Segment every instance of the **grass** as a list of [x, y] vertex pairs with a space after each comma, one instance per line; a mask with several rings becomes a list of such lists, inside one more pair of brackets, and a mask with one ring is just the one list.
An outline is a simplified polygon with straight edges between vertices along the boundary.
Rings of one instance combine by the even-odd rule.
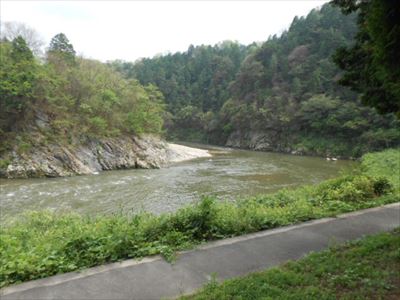
[[259, 196], [236, 202], [219, 202], [212, 198], [205, 198], [195, 205], [183, 208], [174, 213], [157, 216], [147, 213], [131, 216], [121, 214], [92, 217], [70, 213], [61, 215], [47, 211], [33, 212], [20, 216], [0, 229], [0, 287], [16, 283], [81, 269], [119, 260], [142, 257], [161, 253], [169, 260], [173, 260], [176, 250], [187, 249], [204, 242], [291, 224], [399, 201], [399, 189], [396, 176], [392, 176], [394, 163], [400, 153], [400, 149], [366, 156], [362, 161], [361, 168], [349, 174], [327, 181], [315, 186], [308, 186], [293, 190], [283, 190], [271, 195]]
[[326, 251], [319, 253], [313, 253], [298, 261], [288, 263], [280, 267], [219, 283], [214, 279], [196, 294], [181, 299], [206, 300], [243, 299], [331, 299], [400, 299], [400, 228], [391, 233], [385, 233], [368, 237], [358, 241], [339, 246], [333, 247]]
[[384, 151], [375, 153], [371, 153], [365, 154], [362, 158], [362, 171], [372, 176], [379, 177], [387, 177], [394, 186], [395, 189], [400, 190], [400, 150], [393, 149], [389, 149]]

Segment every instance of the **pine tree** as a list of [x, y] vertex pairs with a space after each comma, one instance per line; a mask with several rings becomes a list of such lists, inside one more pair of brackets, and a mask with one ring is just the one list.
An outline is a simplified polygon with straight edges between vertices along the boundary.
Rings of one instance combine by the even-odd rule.
[[47, 54], [51, 56], [54, 55], [60, 56], [66, 60], [67, 61], [73, 62], [75, 59], [76, 52], [75, 51], [72, 44], [70, 43], [68, 39], [64, 33], [60, 33], [56, 35], [52, 38]]

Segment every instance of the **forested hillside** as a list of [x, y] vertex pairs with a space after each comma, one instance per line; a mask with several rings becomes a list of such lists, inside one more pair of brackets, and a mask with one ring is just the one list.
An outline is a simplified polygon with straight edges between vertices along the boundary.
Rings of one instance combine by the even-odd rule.
[[166, 127], [171, 138], [199, 141], [253, 149], [327, 155], [358, 156], [365, 152], [398, 145], [400, 141], [398, 130], [399, 122], [394, 115], [380, 115], [373, 109], [362, 106], [357, 94], [337, 84], [342, 73], [333, 62], [332, 56], [338, 47], [352, 45], [356, 30], [356, 14], [344, 15], [337, 9], [326, 3], [321, 9], [312, 10], [306, 17], [295, 18], [287, 31], [280, 36], [273, 36], [261, 45], [244, 46], [233, 42], [226, 42], [213, 46], [190, 46], [187, 51], [138, 61], [134, 64], [117, 61], [109, 63], [116, 69], [122, 72], [126, 78], [136, 78], [143, 84], [154, 83], [164, 95], [167, 104]]
[[191, 45], [186, 52], [165, 55], [152, 58], [145, 58], [135, 63], [116, 61], [109, 63], [114, 68], [123, 73], [126, 78], [136, 78], [143, 84], [155, 84], [162, 92], [166, 100], [168, 113], [165, 117], [165, 124], [170, 138], [185, 140], [208, 142], [209, 131], [216, 125], [216, 115], [221, 109], [224, 104], [231, 96], [229, 89], [230, 85], [234, 80], [246, 55], [257, 47], [255, 44], [247, 47], [231, 41], [226, 41], [214, 46], [208, 46], [204, 45], [195, 47]]
[[344, 73], [333, 63], [333, 55], [339, 47], [353, 46], [357, 28], [355, 13], [344, 16], [338, 9], [326, 3], [321, 9], [314, 9], [305, 17], [295, 18], [287, 31], [278, 36], [269, 37], [267, 42], [245, 46], [229, 40], [213, 46], [191, 46], [184, 52], [142, 59], [136, 62], [113, 61], [106, 64], [76, 56], [74, 48], [63, 33], [53, 38], [44, 56], [39, 57], [32, 40], [25, 41], [23, 37], [3, 38], [0, 43], [1, 53], [0, 88], [0, 137], [2, 141], [0, 152], [13, 150], [24, 151], [36, 145], [52, 142], [71, 144], [82, 137], [111, 137], [145, 133], [162, 133], [164, 128], [168, 138], [186, 141], [195, 141], [250, 149], [308, 154], [349, 156], [356, 157], [366, 152], [400, 145], [399, 121], [393, 114], [379, 115], [375, 109], [361, 106], [360, 95], [338, 84]]
[[22, 152], [27, 151], [33, 147], [49, 143], [70, 144], [82, 138], [93, 137], [112, 137], [128, 134], [139, 134], [145, 132], [160, 133], [162, 125], [162, 114], [164, 107], [162, 94], [152, 85], [142, 86], [135, 80], [124, 79], [119, 73], [114, 71], [108, 66], [98, 61], [86, 59], [76, 56], [74, 49], [64, 34], [58, 34], [52, 40], [44, 58], [35, 57], [22, 36], [18, 36], [11, 40], [3, 39], [0, 43], [1, 54], [0, 83], [1, 100], [0, 105], [0, 134], [1, 144], [0, 153], [16, 150]]

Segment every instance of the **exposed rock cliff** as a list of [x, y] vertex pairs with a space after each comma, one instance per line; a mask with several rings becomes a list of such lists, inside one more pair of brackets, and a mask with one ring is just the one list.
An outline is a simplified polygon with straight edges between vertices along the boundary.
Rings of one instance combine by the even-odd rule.
[[260, 151], [272, 151], [277, 152], [290, 153], [294, 151], [291, 147], [287, 145], [279, 134], [275, 132], [271, 131], [266, 132], [254, 131], [248, 132], [234, 131], [228, 138], [226, 145], [230, 147], [248, 149]]
[[[270, 129], [263, 131], [245, 131], [247, 132], [237, 131], [233, 132], [227, 139], [226, 146], [230, 147], [254, 150], [259, 151], [267, 151], [300, 155], [308, 155], [325, 156], [330, 155], [329, 149], [324, 149], [320, 150], [316, 149], [309, 149], [300, 143], [299, 142], [299, 138], [295, 136], [285, 135]], [[335, 155], [338, 157], [341, 155]]]
[[8, 159], [9, 163], [4, 166], [0, 171], [0, 176], [8, 178], [49, 177], [69, 176], [80, 174], [92, 174], [104, 170], [136, 168], [158, 168], [167, 164], [170, 162], [196, 158], [196, 157], [209, 156], [208, 152], [204, 150], [190, 148], [183, 146], [176, 147], [176, 145], [169, 144], [153, 136], [144, 136], [139, 138], [135, 137], [106, 138], [102, 139], [88, 139], [82, 143], [68, 146], [56, 144], [33, 147], [29, 152], [23, 153], [12, 152]]
[[354, 157], [341, 153], [351, 153], [356, 146], [349, 143], [343, 147], [336, 148], [337, 140], [333, 139], [329, 140], [329, 138], [324, 140], [324, 137], [319, 137], [315, 140], [308, 140], [294, 133], [284, 133], [276, 131], [272, 129], [267, 129], [263, 131], [236, 131], [230, 134], [225, 145], [230, 147], [260, 151], [266, 151], [302, 155], [316, 156], [329, 157], [333, 156], [337, 158], [348, 159], [354, 159]]

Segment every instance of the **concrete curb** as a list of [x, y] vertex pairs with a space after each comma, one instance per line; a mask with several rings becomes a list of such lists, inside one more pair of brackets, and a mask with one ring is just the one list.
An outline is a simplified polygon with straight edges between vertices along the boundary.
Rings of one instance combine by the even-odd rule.
[[325, 218], [302, 223], [208, 243], [200, 246], [193, 250], [180, 252], [175, 264], [168, 264], [161, 256], [147, 257], [139, 260], [133, 259], [91, 268], [78, 272], [73, 272], [54, 276], [4, 288], [0, 290], [1, 299], [157, 299], [165, 297], [174, 297], [192, 292], [209, 280], [210, 276], [215, 271], [224, 279], [242, 275], [280, 264], [288, 260], [300, 258], [311, 251], [319, 251], [324, 249], [333, 241], [342, 242], [361, 237], [365, 235], [391, 230], [400, 225], [400, 202], [379, 207], [339, 215], [335, 218]]

